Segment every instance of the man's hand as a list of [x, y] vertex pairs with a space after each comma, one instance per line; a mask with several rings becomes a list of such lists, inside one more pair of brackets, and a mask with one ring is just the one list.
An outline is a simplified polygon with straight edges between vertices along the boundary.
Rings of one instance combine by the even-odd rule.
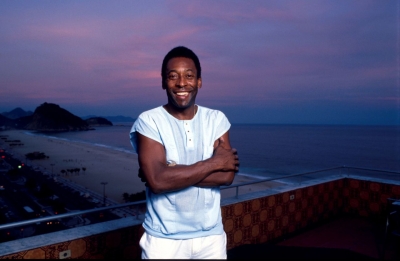
[[214, 150], [213, 156], [212, 157], [216, 160], [217, 164], [223, 165], [221, 167], [221, 171], [231, 171], [238, 172], [239, 168], [239, 159], [237, 154], [237, 150], [233, 148], [230, 148], [230, 145], [226, 143], [223, 137], [222, 137], [218, 139], [218, 144], [217, 146]]
[[231, 148], [229, 140], [229, 136], [228, 132], [215, 141], [214, 146], [214, 152], [212, 157], [208, 161], [218, 170], [207, 177], [200, 182], [196, 184], [196, 186], [205, 187], [212, 187], [224, 185], [227, 186], [232, 184], [235, 174], [239, 169], [239, 161], [236, 149]]

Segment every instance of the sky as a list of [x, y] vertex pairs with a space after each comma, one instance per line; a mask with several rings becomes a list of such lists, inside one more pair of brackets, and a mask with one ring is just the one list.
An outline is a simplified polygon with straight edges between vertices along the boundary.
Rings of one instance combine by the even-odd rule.
[[161, 63], [166, 53], [174, 47], [182, 45], [192, 49], [201, 61], [203, 85], [198, 94], [196, 104], [223, 111], [232, 124], [333, 124], [400, 125], [399, 49], [400, 21], [400, 1], [340, 0], [274, 1], [256, 0], [180, 1], [132, 1], [86, 1], [0, 0], [0, 112], [7, 112], [18, 107], [33, 111], [44, 102], [54, 103], [80, 117], [89, 115], [104, 116], [127, 116], [135, 118], [143, 111], [165, 104], [167, 100], [165, 92], [161, 87]]

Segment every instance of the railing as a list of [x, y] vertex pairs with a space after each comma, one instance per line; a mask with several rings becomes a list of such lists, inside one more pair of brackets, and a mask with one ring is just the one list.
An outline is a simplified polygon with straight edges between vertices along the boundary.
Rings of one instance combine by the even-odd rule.
[[221, 190], [228, 189], [236, 188], [236, 192], [235, 197], [238, 198], [239, 196], [239, 187], [247, 186], [248, 185], [252, 185], [265, 182], [283, 179], [301, 176], [318, 173], [334, 170], [341, 169], [344, 167], [333, 167], [335, 168], [330, 168], [321, 170], [313, 171], [302, 173], [297, 174], [287, 175], [280, 177], [276, 178], [270, 178], [262, 179], [254, 181], [243, 183], [227, 186], [223, 186], [222, 185]]
[[306, 172], [302, 173], [287, 175], [281, 177], [267, 178], [249, 182], [237, 184], [235, 184], [228, 186], [223, 186], [222, 185], [221, 190], [236, 188], [235, 198], [239, 198], [239, 188], [244, 186], [257, 184], [265, 182], [278, 180], [296, 177], [303, 176], [311, 174], [320, 173], [335, 170], [342, 170], [346, 169], [348, 173], [349, 168], [350, 169], [355, 170], [367, 171], [384, 173], [397, 175], [397, 179], [399, 179], [400, 181], [400, 172], [384, 170], [373, 169], [367, 168], [354, 167], [346, 166], [340, 166], [336, 167], [319, 170]]
[[[29, 225], [41, 222], [52, 221], [52, 220], [65, 218], [77, 216], [92, 213], [99, 212], [107, 210], [112, 210], [112, 209], [128, 207], [132, 206], [136, 206], [140, 204], [147, 203], [145, 202], [147, 201], [143, 200], [142, 201], [130, 202], [131, 203], [120, 204], [109, 206], [92, 209], [80, 211], [73, 212], [51, 216], [32, 219], [0, 225], [0, 230], [2, 229], [18, 227], [22, 226]], [[138, 219], [139, 215], [136, 215], [137, 219]]]
[[[98, 208], [87, 210], [73, 212], [46, 217], [39, 218], [16, 222], [0, 225], [0, 230], [5, 229], [23, 226], [27, 225], [59, 219], [93, 213], [108, 210], [116, 209], [134, 206], [138, 207], [139, 204], [143, 204], [147, 201], [143, 200], [144, 201], [139, 201], [122, 204], [118, 204], [105, 207]], [[297, 174], [287, 175], [280, 177], [262, 179], [260, 180], [221, 187], [221, 190], [230, 189], [236, 188], [236, 193], [235, 197], [238, 198], [239, 196], [239, 188], [244, 186], [256, 184], [265, 182], [278, 180], [306, 175], [325, 172], [335, 170], [340, 170], [347, 169], [367, 171], [377, 172], [389, 174], [393, 174], [397, 176], [396, 178], [400, 180], [400, 172], [374, 169], [363, 168], [344, 166], [339, 166], [315, 171], [311, 171]], [[136, 216], [137, 220], [139, 217], [137, 214]]]
[[364, 168], [348, 166], [342, 166], [338, 168], [342, 168], [355, 170], [370, 171], [384, 173], [391, 174], [395, 174], [399, 175], [400, 173], [400, 172], [395, 171], [381, 170], [376, 169]]

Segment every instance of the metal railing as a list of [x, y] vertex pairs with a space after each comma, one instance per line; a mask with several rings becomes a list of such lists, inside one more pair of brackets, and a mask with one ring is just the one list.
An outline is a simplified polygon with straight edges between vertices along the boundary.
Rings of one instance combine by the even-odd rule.
[[334, 170], [341, 169], [343, 168], [341, 165], [340, 167], [336, 167], [325, 169], [315, 171], [311, 171], [302, 173], [287, 175], [281, 177], [267, 178], [249, 182], [237, 184], [233, 184], [229, 186], [223, 186], [222, 185], [221, 190], [236, 188], [236, 192], [235, 197], [238, 198], [239, 196], [239, 188], [244, 186], [257, 184], [265, 182], [272, 181], [289, 178], [302, 176], [312, 174], [324, 172]]
[[[235, 197], [238, 198], [239, 196], [239, 188], [244, 186], [257, 184], [265, 182], [273, 181], [290, 178], [302, 176], [330, 171], [335, 170], [342, 170], [346, 169], [348, 173], [348, 169], [357, 170], [375, 172], [398, 175], [397, 176], [397, 178], [400, 182], [400, 172], [394, 171], [383, 170], [375, 169], [365, 168], [346, 166], [340, 166], [336, 167], [319, 170], [300, 173], [282, 176], [281, 177], [267, 178], [249, 182], [237, 184], [233, 184], [229, 186], [221, 186], [221, 190], [230, 189], [235, 188], [236, 190]], [[349, 175], [349, 173], [346, 174]]]
[[[138, 201], [127, 203], [114, 205], [103, 207], [86, 210], [80, 211], [76, 211], [68, 213], [55, 215], [51, 216], [32, 219], [0, 225], [0, 230], [2, 229], [18, 227], [22, 226], [29, 225], [41, 222], [51, 221], [53, 220], [71, 217], [87, 214], [93, 213], [120, 208], [135, 206], [146, 203], [146, 202], [147, 201], [143, 200], [142, 201]], [[136, 215], [136, 216], [138, 220], [138, 215]]]
[[[119, 204], [103, 207], [87, 210], [73, 212], [51, 216], [10, 223], [6, 224], [0, 225], [0, 230], [28, 225], [43, 222], [82, 215], [92, 213], [103, 211], [135, 206], [138, 207], [138, 205], [146, 203], [146, 200], [131, 202], [129, 203]], [[377, 172], [396, 175], [400, 182], [400, 172], [374, 169], [363, 168], [344, 166], [340, 166], [336, 167], [313, 171], [289, 175], [282, 176], [280, 177], [268, 178], [254, 181], [226, 186], [222, 186], [220, 190], [231, 189], [236, 189], [236, 193], [235, 197], [238, 198], [239, 196], [239, 188], [244, 186], [256, 184], [266, 182], [280, 180], [289, 178], [302, 176], [312, 174], [320, 173], [335, 170], [339, 170], [347, 169]], [[137, 220], [139, 218], [137, 214], [136, 216]]]

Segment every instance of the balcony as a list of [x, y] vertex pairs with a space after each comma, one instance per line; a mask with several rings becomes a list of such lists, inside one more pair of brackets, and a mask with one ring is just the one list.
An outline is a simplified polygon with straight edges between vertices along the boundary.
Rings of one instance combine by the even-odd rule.
[[[400, 173], [347, 167], [338, 167], [329, 169], [291, 175], [278, 179], [267, 179], [248, 183], [236, 184], [222, 188], [222, 216], [227, 238], [228, 259], [258, 257], [266, 257], [276, 259], [330, 259], [348, 258], [371, 259], [398, 259], [399, 244], [391, 237], [384, 246], [387, 205], [387, 198], [400, 198]], [[117, 213], [137, 213], [134, 215], [123, 215], [119, 218], [105, 222], [86, 225], [82, 222], [71, 228], [55, 232], [27, 237], [11, 241], [0, 243], [0, 259], [38, 258], [43, 259], [84, 258], [86, 259], [103, 258], [127, 259], [140, 258], [140, 249], [138, 243], [143, 231], [141, 224], [143, 216], [140, 207], [144, 202], [136, 202], [83, 211], [21, 222], [11, 223], [0, 226], [1, 234], [11, 228], [19, 228], [38, 223], [75, 217], [79, 219], [87, 213], [110, 211]]]

